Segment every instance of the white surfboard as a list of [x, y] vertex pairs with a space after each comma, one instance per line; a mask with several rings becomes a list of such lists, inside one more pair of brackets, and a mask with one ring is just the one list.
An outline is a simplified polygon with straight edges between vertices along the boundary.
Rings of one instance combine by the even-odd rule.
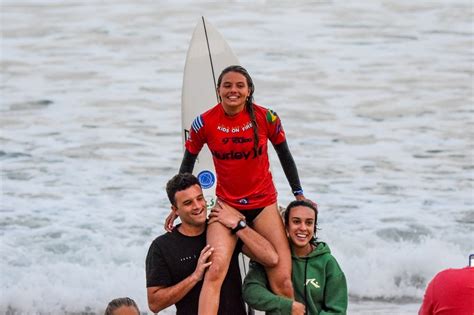
[[[218, 98], [216, 90], [217, 79], [223, 69], [231, 65], [240, 65], [238, 59], [220, 33], [203, 17], [202, 17], [195, 28], [187, 54], [184, 72], [182, 91], [182, 136], [183, 144], [186, 140], [192, 123], [196, 117], [218, 103]], [[202, 186], [209, 210], [215, 204], [216, 200], [215, 191], [217, 179], [210, 151], [206, 144], [200, 152], [193, 171], [194, 175], [197, 176]], [[243, 279], [247, 272], [249, 260], [245, 255], [241, 254], [239, 261], [242, 279]], [[256, 313], [249, 306], [247, 310], [249, 315]]]
[[[187, 137], [192, 123], [195, 118], [218, 103], [216, 88], [217, 79], [223, 69], [231, 65], [238, 65], [239, 61], [227, 43], [218, 31], [203, 17], [198, 23], [194, 31], [187, 54], [184, 72], [182, 91], [182, 136], [183, 144]], [[193, 171], [194, 175], [198, 177], [202, 186], [209, 209], [216, 203], [215, 191], [217, 178], [216, 176], [211, 154], [206, 144], [200, 152]]]

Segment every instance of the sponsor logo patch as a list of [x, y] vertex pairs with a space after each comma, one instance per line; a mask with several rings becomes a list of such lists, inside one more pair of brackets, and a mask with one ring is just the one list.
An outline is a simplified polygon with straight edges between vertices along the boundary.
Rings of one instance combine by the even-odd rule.
[[223, 152], [211, 151], [212, 155], [217, 159], [222, 160], [236, 160], [245, 159], [243, 160], [253, 159], [257, 158], [262, 155], [263, 151], [263, 146], [260, 146], [257, 150], [253, 149], [250, 151], [235, 151], [233, 150], [229, 152]]
[[306, 282], [306, 286], [310, 285], [309, 284], [315, 287], [316, 288], [320, 288], [319, 282], [317, 281], [315, 280], [317, 279], [307, 279]]
[[202, 187], [202, 188], [207, 189], [213, 186], [215, 182], [215, 177], [213, 173], [211, 171], [207, 170], [202, 170], [197, 176], [198, 179]]
[[249, 202], [247, 198], [243, 198], [238, 201], [240, 204], [248, 204]]
[[230, 141], [235, 144], [241, 144], [249, 142], [252, 142], [253, 139], [252, 138], [238, 137], [230, 137], [232, 138], [227, 137], [222, 139], [223, 144], [226, 144]]
[[207, 200], [206, 206], [207, 204], [207, 209], [209, 210], [215, 206], [216, 202], [215, 197], [213, 196], [205, 196], [206, 202]]
[[278, 118], [277, 114], [273, 110], [269, 109], [267, 111], [266, 117], [268, 122], [272, 123], [276, 122], [277, 118]]

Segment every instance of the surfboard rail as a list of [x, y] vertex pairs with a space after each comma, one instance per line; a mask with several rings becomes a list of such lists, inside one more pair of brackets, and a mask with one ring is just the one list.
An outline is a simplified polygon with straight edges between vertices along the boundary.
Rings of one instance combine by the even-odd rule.
[[[216, 88], [216, 83], [217, 77], [223, 69], [230, 65], [239, 64], [238, 59], [228, 44], [216, 28], [202, 16], [194, 30], [187, 53], [183, 77], [182, 96], [182, 139], [183, 145], [189, 134], [189, 129], [196, 117], [207, 110], [213, 105], [218, 103], [218, 96]], [[200, 180], [208, 206], [208, 209], [215, 205], [216, 200], [215, 191], [217, 179], [212, 159], [212, 155], [207, 146], [204, 146], [199, 155], [194, 168], [194, 173]]]
[[[189, 129], [192, 125], [196, 117], [207, 110], [213, 105], [219, 102], [217, 91], [217, 77], [223, 69], [231, 65], [240, 65], [239, 60], [220, 33], [202, 16], [195, 28], [191, 39], [187, 54], [183, 77], [182, 96], [182, 102], [181, 106], [182, 114], [182, 138], [183, 146], [189, 135]], [[195, 164], [193, 172], [199, 180], [203, 189], [204, 195], [207, 202], [208, 209], [212, 208], [215, 204], [216, 200], [215, 190], [217, 178], [214, 167], [211, 153], [206, 144], [201, 151]], [[249, 259], [241, 253], [239, 262], [242, 278], [246, 275], [248, 269]], [[254, 315], [255, 311], [251, 307], [247, 305], [247, 314]]]

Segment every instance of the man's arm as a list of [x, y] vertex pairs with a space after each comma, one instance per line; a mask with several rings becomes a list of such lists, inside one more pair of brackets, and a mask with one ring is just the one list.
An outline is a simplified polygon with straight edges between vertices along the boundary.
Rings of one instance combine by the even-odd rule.
[[[241, 239], [244, 244], [242, 250], [247, 256], [265, 266], [266, 267], [275, 267], [278, 263], [278, 254], [270, 242], [250, 227], [248, 226], [237, 231], [236, 235]], [[216, 206], [211, 210], [209, 223], [215, 222], [219, 222], [230, 229], [234, 229], [238, 224], [240, 220], [244, 220], [245, 218], [242, 214], [230, 206], [220, 201], [218, 201]]]
[[163, 286], [147, 287], [147, 293], [149, 309], [153, 312], [156, 313], [170, 306], [175, 304], [179, 301], [203, 278], [205, 271], [212, 263], [207, 261], [213, 250], [210, 245], [206, 245], [200, 254], [196, 268], [192, 274], [173, 286], [165, 287]]
[[242, 252], [253, 260], [254, 260], [266, 267], [274, 267], [278, 264], [279, 258], [277, 253], [273, 246], [267, 239], [262, 236], [257, 232], [251, 228], [247, 227], [238, 231], [236, 234], [242, 241], [244, 244], [242, 248]]
[[420, 315], [425, 315], [434, 314], [433, 295], [434, 278], [433, 278], [428, 285], [424, 294], [424, 296], [423, 301], [418, 313]]
[[149, 308], [153, 313], [157, 313], [166, 308], [177, 303], [195, 286], [198, 281], [192, 274], [177, 284], [173, 286], [169, 287], [160, 286], [154, 287], [148, 287], [147, 290], [148, 304]]

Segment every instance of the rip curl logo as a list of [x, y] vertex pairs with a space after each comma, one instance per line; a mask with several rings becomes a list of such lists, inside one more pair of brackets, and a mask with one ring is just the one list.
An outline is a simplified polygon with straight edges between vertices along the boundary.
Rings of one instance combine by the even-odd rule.
[[271, 123], [275, 123], [277, 121], [278, 115], [273, 110], [269, 109], [268, 110], [266, 116], [268, 122]]
[[310, 284], [314, 286], [316, 288], [320, 288], [320, 286], [318, 282], [317, 283], [316, 279], [307, 279], [306, 281], [306, 285], [307, 287], [309, 283]]

